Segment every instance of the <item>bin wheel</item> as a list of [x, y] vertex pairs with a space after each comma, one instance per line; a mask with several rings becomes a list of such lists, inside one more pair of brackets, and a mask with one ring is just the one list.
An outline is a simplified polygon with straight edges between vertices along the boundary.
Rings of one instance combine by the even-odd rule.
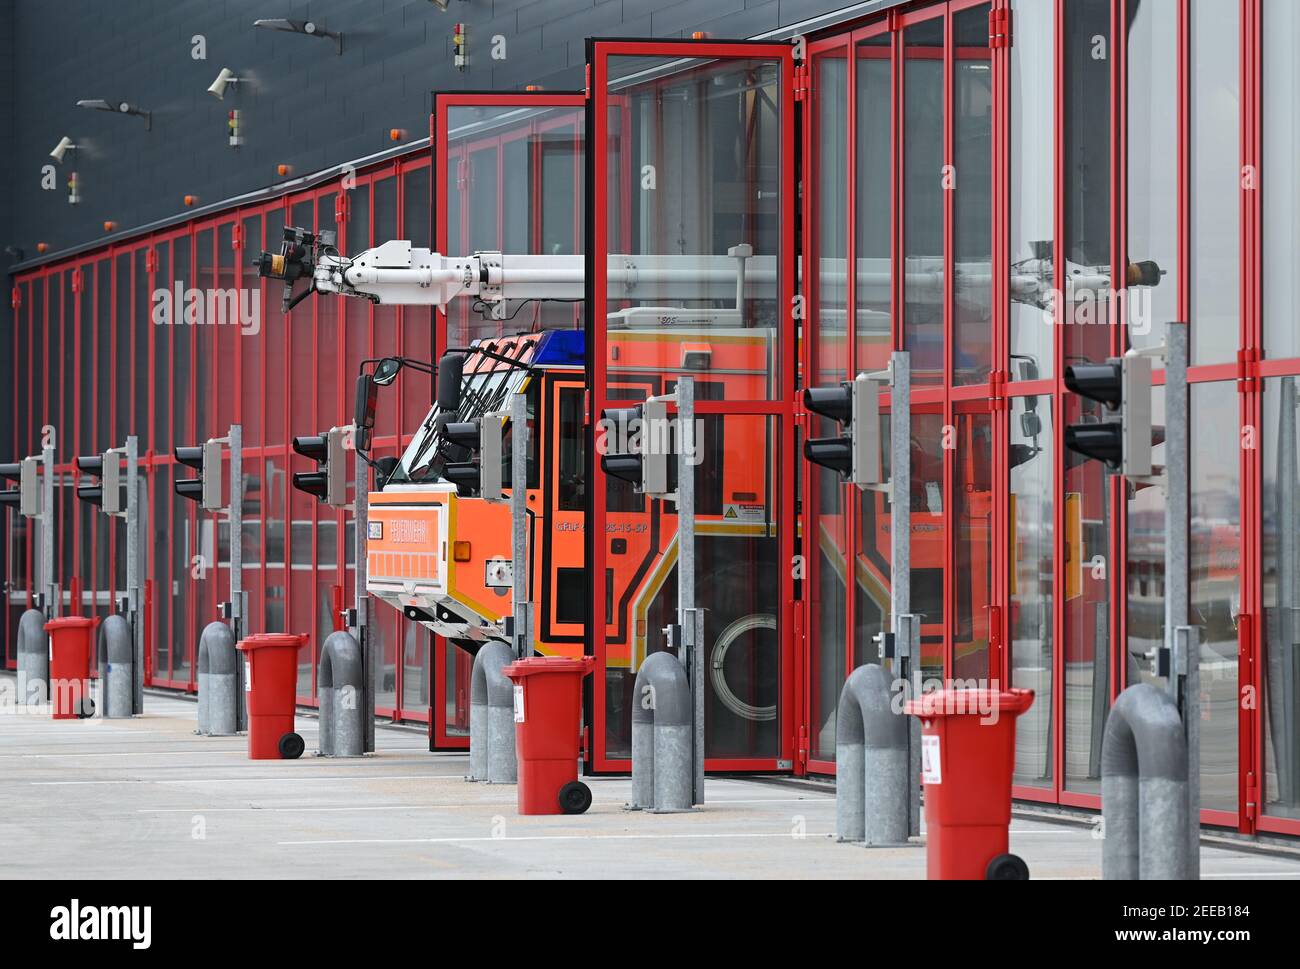
[[305, 749], [305, 743], [302, 737], [293, 731], [282, 736], [278, 743], [279, 753], [283, 759], [297, 759], [302, 755]]
[[1028, 866], [1022, 858], [1013, 854], [1002, 854], [992, 859], [987, 866], [985, 880], [1029, 880]]
[[559, 791], [558, 800], [563, 814], [582, 814], [589, 808], [592, 802], [592, 794], [589, 788], [580, 781], [573, 781], [565, 784]]
[[78, 714], [79, 718], [92, 718], [95, 714], [96, 707], [93, 698], [87, 696], [82, 699], [81, 704], [81, 708]]

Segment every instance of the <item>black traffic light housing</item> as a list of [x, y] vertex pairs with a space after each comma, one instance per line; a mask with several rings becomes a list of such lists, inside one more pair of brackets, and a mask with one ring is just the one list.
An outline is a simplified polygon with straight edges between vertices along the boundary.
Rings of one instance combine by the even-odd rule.
[[1150, 357], [1131, 352], [1120, 358], [1111, 358], [1101, 364], [1090, 363], [1073, 365], [1065, 368], [1064, 381], [1067, 389], [1085, 398], [1101, 403], [1109, 414], [1118, 414], [1118, 419], [1069, 425], [1065, 428], [1064, 441], [1067, 449], [1087, 458], [1099, 460], [1128, 477], [1141, 478], [1152, 475], [1153, 428], [1152, 423], [1152, 373]]
[[76, 464], [83, 477], [91, 480], [84, 482], [79, 480], [77, 486], [77, 498], [96, 505], [106, 514], [114, 515], [122, 511], [120, 485], [120, 463], [117, 454], [110, 452], [101, 455], [77, 456]]
[[861, 488], [882, 483], [881, 449], [879, 433], [879, 398], [875, 379], [864, 372], [851, 381], [845, 381], [836, 386], [812, 387], [804, 389], [804, 404], [808, 411], [837, 422], [844, 432], [834, 437], [809, 438], [804, 441], [803, 456], [813, 464], [835, 471]]
[[317, 470], [310, 472], [294, 472], [292, 476], [293, 487], [307, 493], [330, 506], [338, 508], [346, 505], [346, 473], [343, 443], [344, 428], [332, 428], [322, 434], [294, 437], [291, 442], [294, 452], [314, 460], [318, 465]]
[[201, 445], [191, 446], [175, 446], [173, 453], [177, 462], [199, 472], [199, 477], [194, 479], [180, 479], [174, 482], [174, 490], [177, 495], [200, 503], [205, 510], [219, 511], [223, 506], [221, 477], [222, 457], [222, 446], [220, 441], [210, 440]]

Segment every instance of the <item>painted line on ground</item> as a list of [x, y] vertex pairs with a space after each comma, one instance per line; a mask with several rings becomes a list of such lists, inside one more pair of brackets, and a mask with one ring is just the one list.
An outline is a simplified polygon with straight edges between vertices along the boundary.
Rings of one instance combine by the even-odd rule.
[[559, 835], [535, 835], [506, 837], [476, 836], [406, 839], [352, 839], [297, 841], [275, 841], [276, 846], [376, 845], [481, 843], [486, 842], [588, 841], [597, 840], [718, 840], [769, 839], [778, 838], [795, 841], [834, 839], [834, 833], [808, 833], [797, 837], [788, 832], [768, 833], [728, 833], [617, 834]]

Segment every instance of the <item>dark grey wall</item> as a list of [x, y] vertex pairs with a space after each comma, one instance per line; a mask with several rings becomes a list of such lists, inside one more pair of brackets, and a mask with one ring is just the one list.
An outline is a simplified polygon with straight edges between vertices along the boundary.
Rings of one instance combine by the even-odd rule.
[[[414, 140], [427, 134], [431, 89], [512, 89], [536, 82], [554, 90], [582, 85], [586, 36], [680, 36], [704, 29], [716, 37], [745, 37], [849, 6], [854, 0], [452, 0], [446, 13], [424, 0], [0, 0], [0, 164], [12, 167], [0, 181], [0, 245], [20, 244], [31, 258], [37, 241], [48, 242], [51, 253], [101, 238], [106, 219], [126, 229], [183, 211], [183, 195], [196, 194], [204, 205], [275, 182], [277, 163], [290, 164], [299, 175], [392, 147], [388, 130], [403, 127]], [[61, 166], [54, 191], [41, 190], [41, 171], [50, 150], [64, 134], [81, 146], [76, 161], [84, 201], [69, 207], [63, 182], [74, 157]], [[251, 27], [258, 17], [310, 18], [346, 35], [342, 57], [328, 41]], [[153, 111], [153, 131], [137, 118], [75, 108], [83, 97], [131, 101]], [[452, 24], [467, 23], [471, 65], [462, 73], [451, 64]], [[223, 103], [205, 92], [223, 65], [252, 82], [230, 88]], [[226, 145], [226, 111], [233, 106], [243, 113], [246, 144], [236, 151]], [[505, 37], [507, 58], [498, 62], [489, 56], [493, 35]], [[206, 37], [206, 60], [192, 58], [192, 37]], [[7, 64], [15, 83], [3, 84]]]

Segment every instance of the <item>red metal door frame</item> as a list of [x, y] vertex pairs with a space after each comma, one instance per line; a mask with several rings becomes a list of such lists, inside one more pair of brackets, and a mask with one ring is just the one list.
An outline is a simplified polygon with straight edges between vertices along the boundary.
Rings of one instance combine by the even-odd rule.
[[[781, 143], [782, 171], [780, 281], [778, 303], [794, 307], [796, 251], [794, 234], [796, 197], [795, 114], [795, 60], [789, 43], [640, 40], [594, 40], [588, 42], [588, 73], [591, 93], [587, 130], [589, 144], [604, 146], [608, 139], [608, 114], [614, 98], [608, 89], [609, 58], [623, 56], [648, 58], [729, 60], [748, 59], [775, 61], [780, 65]], [[603, 319], [607, 303], [608, 199], [606, 192], [610, 177], [608, 152], [600, 149], [589, 153], [588, 210], [588, 358], [591, 407], [587, 416], [600, 413], [609, 403], [605, 378], [606, 335], [604, 326], [592, 325], [593, 319]], [[794, 456], [795, 428], [794, 386], [798, 348], [792, 312], [779, 336], [781, 393], [776, 401], [740, 403], [699, 402], [696, 413], [764, 415], [777, 421], [785, 454]], [[780, 628], [780, 750], [778, 758], [707, 759], [709, 770], [788, 770], [796, 750], [793, 657], [793, 625], [788, 619]], [[593, 768], [597, 771], [627, 771], [631, 761], [610, 756], [606, 749], [606, 703], [604, 630], [606, 621], [604, 595], [591, 594], [590, 651], [597, 657], [598, 673], [594, 680], [592, 731]], [[604, 534], [606, 514], [603, 500], [592, 497], [589, 534], [589, 574], [603, 576], [607, 550], [593, 536]], [[777, 521], [794, 522], [794, 470], [792, 458], [783, 463]], [[781, 569], [781, 597], [787, 618], [796, 612], [791, 569]], [[779, 561], [793, 561], [794, 525], [781, 531]], [[592, 462], [590, 495], [604, 495], [604, 476], [597, 461]], [[589, 435], [589, 453], [595, 455], [594, 443]]]
[[[433, 243], [436, 252], [459, 256], [464, 238], [463, 233], [455, 240], [449, 239], [449, 227], [444, 215], [448, 210], [447, 175], [449, 160], [449, 123], [451, 110], [462, 107], [511, 108], [568, 108], [578, 113], [587, 106], [584, 92], [526, 92], [456, 91], [435, 93], [430, 132], [432, 149], [431, 176]], [[448, 644], [443, 637], [429, 634], [433, 644], [431, 664], [430, 707], [424, 718], [430, 722], [431, 749], [468, 749], [468, 734], [451, 734], [447, 714], [447, 691], [452, 690], [454, 700], [466, 685], [462, 682], [447, 682]], [[534, 129], [512, 129], [484, 137], [468, 146], [455, 145], [454, 152], [458, 155], [474, 148], [495, 145], [499, 150], [505, 141], [521, 138]], [[447, 309], [435, 309], [434, 316], [433, 359], [437, 360], [448, 345]], [[568, 125], [568, 121], [548, 120], [540, 123], [537, 130], [547, 130]], [[579, 157], [575, 154], [575, 178], [583, 178]], [[500, 153], [497, 160], [498, 184], [504, 167]], [[498, 205], [498, 239], [504, 216]], [[461, 206], [462, 224], [468, 215], [466, 208]], [[577, 124], [582, 125], [582, 114], [577, 114]], [[498, 201], [503, 196], [498, 188]]]

